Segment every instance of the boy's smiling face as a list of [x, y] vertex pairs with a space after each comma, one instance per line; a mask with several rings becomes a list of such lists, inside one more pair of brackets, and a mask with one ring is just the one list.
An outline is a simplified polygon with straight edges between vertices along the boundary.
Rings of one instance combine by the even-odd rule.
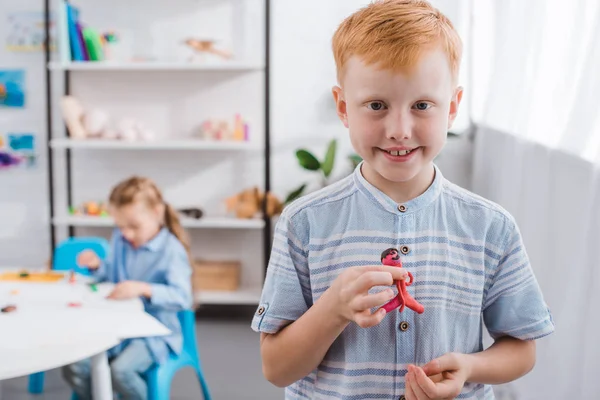
[[424, 51], [415, 67], [404, 72], [397, 72], [379, 69], [372, 65], [366, 65], [357, 57], [350, 58], [345, 66], [340, 87], [335, 87], [333, 91], [339, 117], [349, 131], [352, 144], [355, 150], [364, 160], [362, 172], [368, 181], [393, 198], [405, 196], [412, 198], [423, 192], [429, 185], [433, 176], [432, 162], [442, 149], [446, 140], [447, 132], [455, 118], [462, 95], [462, 89], [455, 86], [447, 55], [440, 48]]

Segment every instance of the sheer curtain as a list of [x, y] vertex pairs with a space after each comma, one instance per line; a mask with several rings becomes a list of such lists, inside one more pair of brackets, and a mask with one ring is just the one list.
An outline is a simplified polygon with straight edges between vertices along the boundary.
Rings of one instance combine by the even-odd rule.
[[472, 190], [500, 204], [513, 214], [520, 226], [533, 267], [555, 320], [556, 333], [538, 342], [538, 360], [535, 369], [526, 377], [511, 384], [517, 399], [534, 400], [560, 397], [572, 399], [597, 399], [600, 395], [600, 347], [596, 338], [600, 326], [600, 277], [600, 137], [600, 2], [593, 0], [560, 1], [556, 0], [475, 0], [473, 4], [473, 99], [472, 116], [476, 126], [474, 150]]

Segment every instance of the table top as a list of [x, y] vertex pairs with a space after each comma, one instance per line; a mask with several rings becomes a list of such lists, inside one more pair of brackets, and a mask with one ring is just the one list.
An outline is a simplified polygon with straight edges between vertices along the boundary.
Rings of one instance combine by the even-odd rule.
[[[53, 368], [86, 358], [112, 347], [127, 338], [169, 335], [170, 330], [144, 310], [142, 301], [138, 298], [129, 300], [109, 300], [105, 298], [115, 285], [105, 283], [97, 285], [96, 291], [88, 285], [89, 278], [78, 276], [77, 282], [73, 284], [66, 279], [56, 282], [30, 282], [0, 281], [0, 308], [9, 305], [16, 305], [16, 310], [9, 313], [0, 313], [0, 379], [7, 379]], [[76, 302], [76, 307], [69, 306]]]

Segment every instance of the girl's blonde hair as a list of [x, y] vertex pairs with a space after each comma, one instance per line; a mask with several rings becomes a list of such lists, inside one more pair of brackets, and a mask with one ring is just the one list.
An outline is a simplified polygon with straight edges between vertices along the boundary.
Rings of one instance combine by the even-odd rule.
[[109, 198], [110, 205], [118, 208], [132, 204], [139, 201], [144, 202], [147, 206], [152, 208], [161, 205], [165, 207], [164, 220], [164, 224], [168, 229], [182, 244], [186, 250], [190, 262], [192, 262], [189, 237], [180, 222], [178, 214], [173, 207], [164, 201], [162, 194], [158, 187], [150, 178], [134, 176], [121, 182], [112, 189]]

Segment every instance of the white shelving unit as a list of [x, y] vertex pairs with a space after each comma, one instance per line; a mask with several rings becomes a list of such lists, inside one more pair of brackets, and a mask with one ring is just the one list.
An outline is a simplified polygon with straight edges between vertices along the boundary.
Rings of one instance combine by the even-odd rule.
[[[264, 0], [265, 50], [264, 62], [238, 60], [234, 61], [189, 62], [131, 62], [101, 61], [63, 62], [62, 53], [55, 60], [51, 59], [51, 53], [46, 49], [46, 66], [48, 109], [47, 114], [51, 233], [52, 249], [56, 246], [56, 229], [68, 230], [68, 236], [75, 236], [75, 228], [110, 228], [115, 226], [111, 217], [101, 217], [68, 215], [65, 210], [72, 206], [72, 152], [85, 151], [85, 157], [90, 157], [93, 151], [122, 151], [185, 152], [194, 151], [199, 153], [199, 158], [208, 153], [218, 153], [220, 157], [237, 157], [243, 152], [264, 152], [264, 191], [270, 191], [269, 116], [269, 18], [270, 0]], [[66, 130], [63, 136], [55, 134], [57, 121], [62, 119], [61, 108], [52, 95], [53, 74], [62, 74], [65, 83], [60, 95], [75, 95], [71, 82], [75, 77], [78, 81], [105, 74], [106, 79], [124, 74], [124, 86], [130, 82], [130, 77], [140, 80], [145, 76], [164, 82], [175, 74], [185, 73], [187, 77], [198, 79], [222, 76], [232, 80], [244, 74], [250, 74], [264, 71], [264, 133], [264, 146], [254, 141], [210, 141], [192, 138], [159, 139], [150, 141], [132, 141], [101, 139], [71, 139]], [[192, 230], [261, 231], [263, 243], [263, 265], [257, 261], [244, 259], [242, 273], [249, 268], [259, 269], [263, 274], [270, 250], [271, 222], [268, 218], [258, 219], [239, 219], [231, 217], [213, 217], [204, 215], [200, 220], [182, 216], [181, 221], [184, 228]], [[253, 281], [249, 283], [243, 281], [238, 291], [202, 291], [193, 295], [199, 304], [226, 305], [254, 305], [259, 303], [262, 285]], [[64, 154], [66, 196], [66, 207], [55, 205], [54, 158], [56, 152]], [[50, 15], [51, 3], [56, 7], [61, 0], [44, 0], [46, 15]], [[234, 24], [238, 36], [245, 37], [239, 26], [240, 21], [237, 14]], [[46, 20], [46, 35], [50, 25]], [[98, 85], [102, 85], [101, 81], [91, 81]], [[240, 0], [238, 4], [244, 4], [244, 0]]]
[[[191, 229], [263, 229], [265, 225], [264, 219], [240, 219], [224, 217], [205, 217], [197, 219], [182, 217], [181, 222], [183, 227]], [[63, 216], [53, 218], [53, 223], [58, 226], [89, 227], [114, 227], [114, 221], [109, 217], [81, 216]]]
[[189, 62], [191, 63], [167, 62], [140, 62], [134, 63], [112, 62], [71, 62], [67, 63], [49, 62], [49, 69], [56, 71], [113, 71], [117, 72], [130, 71], [193, 71], [238, 72], [259, 71], [264, 69], [264, 65], [253, 63], [230, 62], [212, 63], [204, 64]]
[[80, 139], [59, 138], [50, 140], [50, 147], [57, 149], [86, 149], [133, 150], [179, 150], [202, 151], [259, 151], [261, 148], [249, 142], [235, 141], [210, 141], [198, 139], [182, 139], [147, 141], [132, 141], [101, 139]]

